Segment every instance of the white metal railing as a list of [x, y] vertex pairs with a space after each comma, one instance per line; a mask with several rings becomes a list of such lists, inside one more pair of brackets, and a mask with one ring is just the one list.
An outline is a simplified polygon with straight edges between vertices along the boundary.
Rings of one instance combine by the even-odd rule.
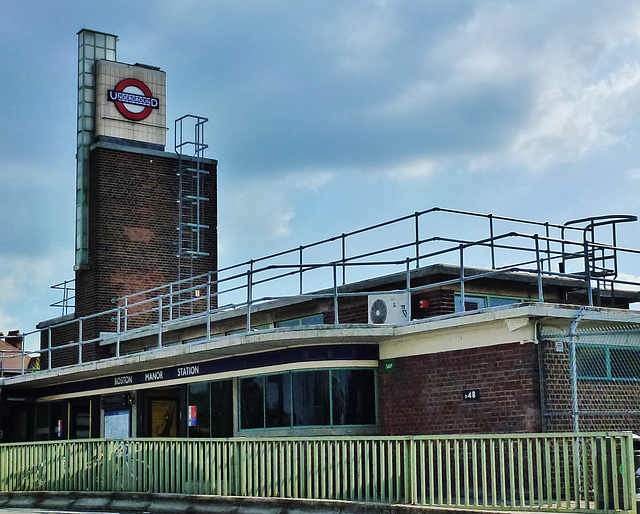
[[[613, 296], [617, 290], [639, 286], [639, 282], [621, 279], [618, 273], [618, 259], [637, 259], [640, 251], [617, 246], [616, 226], [637, 219], [633, 216], [618, 216], [587, 218], [560, 225], [436, 208], [407, 216], [300, 247], [115, 299], [113, 309], [63, 322], [46, 328], [43, 339], [48, 342], [41, 347], [44, 362], [50, 365], [52, 352], [75, 347], [78, 361], [82, 362], [83, 346], [100, 341], [94, 325], [100, 324], [100, 332], [111, 332], [119, 356], [121, 336], [152, 330], [156, 332], [159, 347], [163, 346], [163, 333], [173, 325], [188, 320], [206, 320], [219, 311], [235, 310], [245, 315], [247, 331], [251, 329], [251, 313], [256, 304], [287, 297], [332, 298], [334, 303], [335, 325], [339, 324], [338, 299], [349, 296], [372, 294], [347, 292], [341, 288], [348, 280], [361, 280], [391, 273], [404, 273], [406, 286], [397, 292], [408, 294], [456, 283], [463, 298], [467, 282], [506, 272], [527, 273], [537, 281], [537, 299], [544, 302], [544, 281], [551, 278], [569, 279], [584, 289], [588, 305], [593, 305], [598, 293], [606, 289]], [[412, 284], [412, 270], [442, 262], [458, 266], [460, 275], [454, 279], [418, 286]], [[455, 223], [450, 232], [457, 237], [422, 236], [420, 231], [437, 215], [451, 216]], [[479, 222], [488, 233], [487, 237], [472, 240], [465, 233], [470, 222]], [[66, 344], [52, 346], [51, 342], [58, 332], [64, 332]], [[380, 241], [385, 233], [395, 244], [381, 248]], [[598, 241], [597, 230], [612, 229], [613, 233]], [[503, 226], [509, 228], [530, 228], [532, 232], [510, 230], [498, 233]], [[358, 238], [365, 236], [374, 240], [359, 244]], [[358, 246], [358, 252], [347, 252], [347, 246]], [[480, 270], [468, 271], [471, 264]], [[326, 253], [337, 249], [337, 256]], [[40, 335], [40, 330], [25, 335]], [[408, 231], [409, 237], [397, 236]], [[207, 339], [211, 335], [207, 327]]]

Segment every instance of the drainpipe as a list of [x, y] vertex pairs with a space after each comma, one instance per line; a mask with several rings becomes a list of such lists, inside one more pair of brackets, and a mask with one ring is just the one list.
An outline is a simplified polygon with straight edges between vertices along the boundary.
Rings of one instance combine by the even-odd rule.
[[578, 324], [585, 311], [585, 306], [581, 306], [577, 314], [570, 327], [569, 334], [570, 377], [572, 400], [572, 410], [573, 430], [576, 434], [579, 430], [578, 398], [577, 389], [577, 374], [576, 351], [576, 333]]

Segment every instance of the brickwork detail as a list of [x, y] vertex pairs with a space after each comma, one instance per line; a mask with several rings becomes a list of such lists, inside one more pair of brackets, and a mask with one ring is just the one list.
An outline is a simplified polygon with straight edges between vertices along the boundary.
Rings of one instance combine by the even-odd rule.
[[[541, 423], [537, 345], [513, 343], [498, 346], [414, 356], [395, 359], [395, 372], [387, 373], [379, 371], [379, 408], [385, 435], [479, 433], [532, 432], [541, 431]], [[479, 396], [474, 400], [464, 400], [462, 392], [466, 390], [475, 390]]]
[[[178, 280], [177, 239], [178, 213], [178, 159], [171, 154], [141, 153], [119, 149], [96, 146], [90, 154], [89, 239], [89, 267], [76, 271], [76, 317], [85, 316], [113, 309], [112, 299], [172, 282]], [[204, 166], [210, 173], [204, 180], [205, 195], [210, 199], [205, 205], [204, 222], [210, 227], [205, 236], [204, 248], [210, 254], [195, 261], [194, 275], [217, 269], [217, 190], [216, 165], [215, 161]], [[115, 324], [109, 315], [98, 319], [87, 320], [83, 331], [87, 339], [96, 338], [100, 332], [115, 330]], [[83, 361], [108, 357], [97, 345], [88, 344], [83, 350]], [[59, 356], [53, 361], [60, 366], [71, 359], [60, 352], [54, 352]]]

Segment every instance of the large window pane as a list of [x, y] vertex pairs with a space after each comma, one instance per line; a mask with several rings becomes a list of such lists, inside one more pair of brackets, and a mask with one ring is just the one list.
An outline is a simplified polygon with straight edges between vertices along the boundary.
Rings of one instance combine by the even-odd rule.
[[211, 382], [211, 406], [212, 418], [211, 422], [212, 432], [212, 437], [233, 437], [233, 383], [231, 379]]
[[245, 378], [240, 381], [241, 419], [241, 429], [264, 428], [264, 377], [260, 377], [255, 377]]
[[373, 370], [332, 370], [332, 379], [333, 425], [375, 424], [376, 420], [375, 411], [375, 379]]
[[296, 372], [292, 374], [293, 404], [293, 424], [297, 426], [326, 425], [330, 424], [329, 385], [329, 371], [321, 371]]
[[266, 377], [265, 392], [265, 403], [266, 427], [287, 427], [291, 426], [291, 373], [272, 375]]
[[196, 383], [188, 385], [188, 410], [187, 415], [188, 437], [210, 437], [210, 415], [209, 408], [210, 404], [209, 391], [209, 383]]

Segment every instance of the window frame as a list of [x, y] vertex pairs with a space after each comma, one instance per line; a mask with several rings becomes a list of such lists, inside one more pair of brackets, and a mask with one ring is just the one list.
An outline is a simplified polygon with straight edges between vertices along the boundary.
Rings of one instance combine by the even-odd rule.
[[[369, 367], [338, 367], [334, 368], [314, 368], [290, 370], [274, 373], [268, 373], [238, 377], [238, 431], [242, 433], [260, 431], [323, 429], [346, 429], [356, 427], [375, 427], [379, 422], [378, 414], [379, 412], [378, 377], [376, 372], [377, 368]], [[290, 420], [288, 425], [278, 426], [267, 426], [266, 419], [266, 388], [263, 389], [263, 427], [243, 428], [242, 403], [242, 380], [261, 378], [265, 384], [268, 376], [290, 374], [289, 383], [289, 390]], [[333, 381], [333, 371], [353, 371], [355, 370], [368, 370], [372, 373], [373, 383], [373, 396], [374, 422], [365, 424], [342, 424], [334, 422]], [[298, 373], [316, 372], [323, 371], [328, 372], [328, 416], [329, 422], [325, 424], [294, 424], [295, 407], [294, 398], [294, 379], [293, 374]]]
[[[576, 378], [582, 380], [596, 381], [629, 382], [640, 382], [640, 373], [636, 377], [628, 376], [614, 376], [611, 355], [611, 350], [618, 350], [629, 351], [637, 353], [640, 360], [640, 348], [631, 346], [604, 345], [602, 344], [576, 344]], [[580, 357], [578, 352], [582, 349], [602, 350], [604, 354], [605, 374], [601, 375], [580, 374], [579, 371], [580, 366], [579, 361]]]

